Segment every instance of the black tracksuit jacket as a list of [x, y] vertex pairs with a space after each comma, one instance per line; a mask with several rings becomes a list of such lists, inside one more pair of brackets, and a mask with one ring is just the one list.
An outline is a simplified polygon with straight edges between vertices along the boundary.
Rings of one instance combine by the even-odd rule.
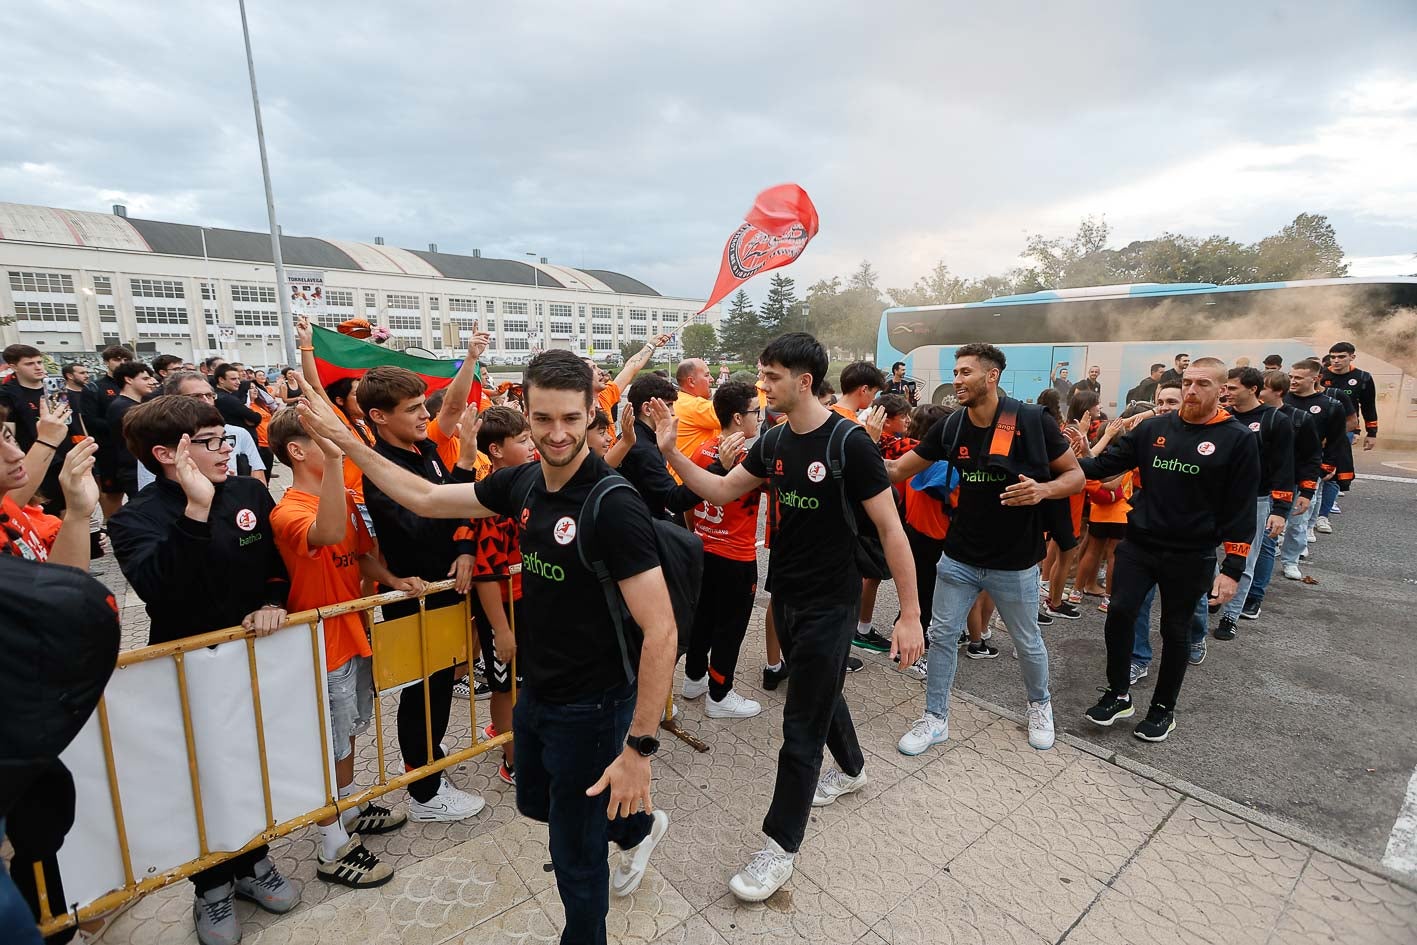
[[1279, 414], [1276, 408], [1261, 404], [1247, 413], [1231, 410], [1233, 418], [1255, 433], [1259, 440], [1261, 475], [1258, 497], [1269, 493], [1272, 501], [1272, 514], [1287, 517], [1293, 502], [1295, 485], [1294, 458], [1294, 431], [1289, 418]]

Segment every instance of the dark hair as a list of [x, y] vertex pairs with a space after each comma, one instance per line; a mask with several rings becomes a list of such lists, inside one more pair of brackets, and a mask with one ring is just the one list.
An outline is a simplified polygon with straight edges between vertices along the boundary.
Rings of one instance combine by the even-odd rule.
[[163, 478], [162, 464], [152, 455], [152, 447], [159, 446], [175, 447], [184, 434], [192, 436], [205, 427], [225, 427], [221, 415], [213, 404], [188, 397], [160, 397], [142, 403], [130, 409], [123, 417], [122, 435], [130, 453], [159, 479]]
[[105, 362], [116, 359], [134, 360], [134, 354], [132, 350], [125, 346], [121, 345], [112, 345], [105, 348], [101, 353], [101, 359]]
[[581, 358], [569, 351], [558, 349], [553, 349], [540, 353], [530, 361], [524, 374], [523, 390], [525, 399], [529, 406], [533, 386], [551, 390], [582, 392], [587, 406], [592, 403], [594, 395], [593, 375], [591, 369]]
[[591, 431], [598, 430], [609, 430], [610, 419], [607, 413], [601, 409], [596, 409], [588, 425], [587, 429]]
[[908, 402], [903, 396], [896, 394], [884, 394], [877, 399], [876, 404], [884, 409], [887, 418], [892, 418], [900, 416], [909, 412], [911, 408]]
[[1158, 392], [1165, 389], [1173, 389], [1182, 390], [1182, 384], [1180, 378], [1175, 379], [1169, 379], [1158, 384], [1157, 390]]
[[1002, 350], [992, 344], [975, 342], [963, 345], [955, 350], [955, 361], [965, 357], [973, 357], [986, 363], [986, 365], [1002, 372], [1006, 367], [1006, 357]]
[[310, 440], [309, 436], [300, 423], [296, 410], [283, 410], [276, 413], [270, 422], [267, 430], [268, 444], [275, 457], [288, 466], [294, 467], [288, 452], [288, 445], [295, 440]]
[[891, 368], [892, 374], [897, 368], [901, 368], [905, 366], [905, 362], [901, 361], [897, 361], [892, 364]]
[[428, 395], [425, 405], [430, 414], [436, 416], [441, 410], [446, 394], [446, 386]]
[[752, 408], [756, 408], [758, 402], [756, 388], [743, 383], [730, 381], [720, 386], [714, 393], [712, 398], [713, 408], [722, 428], [727, 428], [733, 421], [734, 415], [746, 413]]
[[656, 397], [670, 404], [677, 399], [678, 391], [667, 379], [652, 375], [638, 377], [631, 386], [628, 395], [636, 420], [640, 417], [642, 406], [651, 399]]
[[1120, 415], [1120, 419], [1128, 419], [1141, 413], [1155, 409], [1153, 404], [1139, 401], [1130, 403], [1127, 405]]
[[219, 380], [223, 378], [230, 372], [235, 371], [240, 375], [241, 369], [230, 363], [223, 363], [216, 366], [213, 370], [213, 376]]
[[1078, 421], [1099, 403], [1099, 397], [1094, 391], [1080, 388], [1074, 391], [1069, 401], [1067, 417], [1069, 423]]
[[195, 379], [201, 382], [209, 392], [211, 388], [206, 377], [195, 371], [183, 370], [169, 374], [162, 384], [161, 392], [165, 395], [177, 395], [180, 391], [180, 386], [186, 381]]
[[1150, 367], [1148, 374], [1153, 373], [1159, 369], [1164, 371], [1166, 366], [1162, 363], [1153, 363]]
[[1264, 357], [1263, 364], [1267, 367], [1272, 365], [1276, 368], [1283, 364], [1283, 357], [1277, 354], [1272, 354]]
[[325, 386], [325, 392], [335, 406], [340, 407], [339, 401], [348, 399], [358, 378], [349, 376], [345, 376], [337, 379]]
[[858, 390], [863, 387], [874, 390], [881, 390], [884, 386], [885, 380], [880, 371], [875, 365], [865, 361], [857, 361], [849, 364], [843, 369], [839, 380], [841, 391], [845, 393], [850, 393]]
[[1306, 358], [1291, 365], [1291, 370], [1298, 369], [1318, 374], [1322, 369], [1322, 365], [1317, 361], [1311, 358]]
[[924, 438], [933, 425], [954, 412], [953, 408], [945, 405], [933, 404], [924, 404], [915, 408], [912, 414], [911, 420], [907, 433], [907, 437], [919, 440]]
[[495, 444], [499, 445], [509, 438], [514, 438], [530, 428], [528, 419], [524, 414], [514, 408], [503, 406], [493, 406], [480, 414], [481, 423], [477, 435], [477, 449], [490, 457], [490, 447]]
[[764, 348], [759, 357], [759, 363], [763, 365], [775, 365], [786, 369], [793, 375], [809, 374], [812, 380], [811, 393], [820, 397], [829, 363], [827, 351], [816, 338], [806, 332], [789, 332], [775, 338]]
[[112, 373], [113, 379], [121, 384], [125, 383], [129, 380], [145, 374], [152, 375], [152, 370], [146, 363], [138, 361], [128, 361], [119, 365]]
[[366, 371], [360, 382], [359, 401], [366, 414], [373, 408], [392, 413], [402, 401], [420, 396], [426, 392], [426, 383], [417, 374], [405, 368], [382, 365]]
[[1226, 378], [1238, 380], [1242, 386], [1253, 390], [1257, 393], [1264, 384], [1264, 374], [1254, 367], [1230, 368]]
[[171, 369], [173, 365], [179, 365], [183, 363], [181, 358], [177, 356], [169, 354], [165, 354], [155, 357], [151, 364], [154, 374]]
[[1344, 353], [1351, 355], [1356, 354], [1356, 348], [1351, 342], [1341, 341], [1332, 345], [1329, 350], [1329, 354]]
[[287, 377], [294, 369], [293, 367], [287, 366], [281, 368], [279, 372], [279, 376], [283, 379]]
[[1061, 404], [1061, 396], [1056, 388], [1050, 386], [1039, 393], [1036, 401], [1053, 419], [1061, 427], [1063, 423]]
[[1281, 370], [1272, 370], [1264, 373], [1264, 383], [1271, 390], [1281, 394], [1289, 392], [1290, 387], [1290, 379], [1286, 373]]
[[86, 367], [78, 362], [67, 362], [61, 366], [61, 376], [66, 379], [72, 376], [78, 367]]
[[206, 357], [201, 363], [210, 370], [219, 364], [225, 363], [222, 356], [218, 355]]
[[816, 392], [818, 396], [835, 396], [837, 392], [835, 387], [827, 380], [823, 380], [820, 385], [820, 389]]
[[42, 352], [38, 349], [26, 344], [18, 343], [5, 347], [3, 353], [4, 362], [13, 366], [23, 359], [38, 357], [42, 357]]
[[1188, 358], [1190, 357], [1188, 353], [1183, 352], [1177, 354], [1173, 360], [1178, 360], [1182, 358]]

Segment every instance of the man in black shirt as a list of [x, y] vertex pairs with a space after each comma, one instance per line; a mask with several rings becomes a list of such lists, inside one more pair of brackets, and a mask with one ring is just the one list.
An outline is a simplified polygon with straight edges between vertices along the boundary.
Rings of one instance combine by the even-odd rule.
[[[1259, 492], [1260, 467], [1257, 437], [1218, 406], [1226, 375], [1225, 364], [1213, 358], [1201, 358], [1184, 370], [1181, 410], [1146, 420], [1113, 442], [1101, 456], [1082, 459], [1081, 468], [1089, 479], [1107, 479], [1135, 468], [1140, 478], [1140, 493], [1134, 492], [1126, 537], [1116, 550], [1111, 599], [1105, 625], [1108, 687], [1100, 701], [1086, 712], [1088, 720], [1103, 727], [1134, 714], [1129, 688], [1135, 622], [1144, 598], [1155, 585], [1161, 600], [1162, 660], [1149, 713], [1133, 733], [1144, 741], [1163, 741], [1175, 727], [1174, 711], [1189, 660], [1192, 618], [1208, 589], [1212, 606], [1222, 606], [1233, 597], [1252, 544], [1256, 540], [1255, 497]], [[1216, 574], [1216, 547], [1223, 546], [1225, 555]]]
[[108, 405], [106, 418], [110, 435], [110, 447], [115, 457], [115, 483], [131, 502], [138, 492], [137, 460], [127, 447], [123, 434], [123, 419], [128, 411], [152, 395], [156, 389], [156, 381], [148, 365], [142, 362], [130, 361], [119, 365], [112, 377], [123, 386], [120, 392]]
[[[149, 645], [238, 625], [264, 637], [283, 626], [289, 581], [269, 523], [274, 502], [263, 485], [246, 477], [229, 477], [227, 467], [230, 449], [220, 415], [212, 406], [187, 397], [161, 397], [131, 408], [123, 425], [128, 450], [159, 479], [113, 515], [108, 529], [125, 579], [144, 602], [150, 619]], [[268, 912], [287, 913], [299, 903], [299, 892], [279, 874], [265, 844], [192, 876], [197, 934], [203, 945], [238, 941], [241, 929], [232, 907], [234, 896], [246, 897]]]
[[254, 431], [262, 421], [261, 415], [247, 405], [245, 398], [239, 392], [242, 386], [240, 369], [230, 364], [218, 365], [213, 375], [216, 379], [216, 406], [226, 422]]
[[966, 630], [967, 615], [980, 592], [989, 592], [1016, 645], [1028, 698], [1029, 744], [1046, 751], [1054, 742], [1047, 652], [1038, 625], [1040, 577], [1038, 564], [1044, 557], [1044, 500], [1065, 498], [1084, 489], [1076, 458], [1056, 423], [1044, 417], [1042, 408], [1000, 395], [997, 382], [1007, 363], [1003, 352], [991, 344], [964, 345], [955, 351], [954, 390], [962, 410], [935, 424], [913, 451], [886, 465], [893, 482], [905, 480], [938, 461], [948, 461], [961, 472], [958, 499], [940, 561], [930, 626], [933, 656], [927, 668], [926, 709], [896, 746], [903, 754], [916, 755], [948, 739], [949, 695], [958, 661], [957, 638]]
[[1185, 370], [1190, 366], [1191, 360], [1189, 354], [1185, 353], [1180, 353], [1175, 356], [1173, 369], [1168, 370], [1159, 378], [1158, 383], [1170, 381], [1181, 381]]
[[1073, 385], [1071, 393], [1075, 393], [1080, 390], [1086, 390], [1098, 395], [1100, 402], [1101, 396], [1101, 388], [1099, 380], [1101, 371], [1101, 367], [1093, 364], [1089, 369], [1086, 377], [1080, 380]]
[[[1348, 417], [1354, 415], [1357, 407], [1354, 402], [1327, 394], [1320, 385], [1322, 366], [1311, 358], [1294, 363], [1290, 368], [1291, 388], [1284, 402], [1295, 409], [1308, 413], [1318, 434], [1322, 448], [1321, 489], [1327, 490], [1330, 483], [1336, 483], [1339, 490], [1346, 491], [1354, 476], [1352, 451], [1348, 436]], [[1292, 580], [1303, 580], [1298, 564], [1301, 554], [1315, 538], [1313, 533], [1322, 511], [1322, 492], [1318, 500], [1311, 504], [1308, 517], [1290, 521], [1285, 536], [1281, 556], [1284, 578]]]
[[890, 393], [899, 395], [905, 398], [908, 404], [913, 407], [918, 405], [918, 387], [916, 382], [907, 378], [905, 374], [905, 362], [899, 361], [893, 364], [891, 374], [886, 383], [883, 393]]
[[[1127, 392], [1126, 397], [1126, 402], [1153, 402], [1165, 368], [1164, 364], [1156, 363], [1151, 365], [1148, 377], [1140, 381], [1138, 385]], [[1118, 404], [1119, 408], [1123, 408], [1125, 404]]]
[[116, 480], [116, 467], [117, 455], [110, 445], [116, 432], [110, 431], [107, 419], [107, 407], [121, 391], [122, 385], [114, 379], [113, 373], [120, 364], [134, 360], [133, 350], [121, 345], [113, 345], [104, 349], [101, 354], [106, 373], [92, 383], [93, 396], [86, 398], [84, 420], [88, 433], [101, 445], [96, 466], [101, 488], [100, 505], [106, 518], [110, 518], [123, 502], [123, 493]]
[[646, 415], [647, 406], [654, 398], [669, 404], [678, 397], [674, 385], [666, 379], [650, 374], [637, 378], [630, 388], [628, 398], [634, 413], [634, 441], [619, 465], [619, 472], [636, 488], [654, 516], [667, 519], [677, 518], [701, 501], [693, 492], [677, 483], [667, 470], [666, 461], [655, 440], [654, 431], [649, 425]]
[[[654, 736], [668, 699], [676, 653], [675, 621], [647, 508], [631, 488], [612, 489], [604, 495], [592, 536], [579, 535], [582, 505], [596, 484], [615, 473], [586, 448], [593, 384], [590, 369], [570, 352], [552, 349], [534, 358], [525, 372], [526, 407], [541, 462], [498, 470], [479, 483], [434, 484], [405, 470], [360, 442], [323, 402], [298, 408], [308, 427], [338, 444], [384, 494], [422, 517], [443, 519], [510, 515], [519, 523], [523, 595], [518, 607], [518, 671], [526, 676], [514, 713], [517, 806], [521, 814], [549, 824], [551, 857], [567, 921], [562, 941], [605, 943], [608, 905], [606, 842], [611, 840], [624, 851], [611, 883], [617, 896], [628, 896], [638, 887], [653, 850], [668, 828], [668, 815], [651, 807], [650, 758], [659, 745]], [[639, 649], [628, 646], [624, 657], [602, 584], [578, 553], [583, 538], [600, 551], [627, 609], [643, 634]], [[638, 664], [635, 679], [626, 679], [625, 660]]]
[[[771, 479], [778, 510], [766, 585], [772, 596], [776, 632], [792, 674], [783, 716], [783, 737], [773, 798], [762, 827], [768, 842], [729, 883], [730, 892], [744, 901], [763, 901], [790, 877], [811, 809], [866, 786], [865, 762], [842, 691], [863, 582], [857, 563], [858, 542], [847, 515], [864, 531], [874, 524], [900, 595], [901, 615], [892, 634], [891, 654], [903, 668], [912, 665], [923, 650], [913, 562], [879, 452], [862, 427], [824, 407], [817, 398], [829, 363], [824, 347], [808, 333], [787, 333], [770, 343], [760, 356], [760, 384], [771, 407], [785, 412], [789, 420], [756, 440], [747, 457], [722, 478], [702, 468], [677, 449], [677, 421], [664, 405], [654, 406], [659, 446], [687, 486], [712, 504], [727, 505]], [[838, 766], [819, 778], [824, 746], [830, 750]], [[843, 453], [834, 455], [827, 450], [835, 435]]]
[[[15, 370], [10, 379], [0, 385], [0, 405], [8, 409], [8, 422], [13, 424], [16, 443], [22, 451], [28, 453], [37, 440], [37, 431], [42, 411], [41, 404], [48, 395], [45, 383], [47, 374], [43, 354], [30, 345], [16, 344], [4, 348], [5, 361]], [[37, 490], [50, 514], [59, 514], [64, 506], [63, 490], [59, 486], [59, 471], [71, 445], [66, 437], [61, 442], [44, 444], [54, 449]]]

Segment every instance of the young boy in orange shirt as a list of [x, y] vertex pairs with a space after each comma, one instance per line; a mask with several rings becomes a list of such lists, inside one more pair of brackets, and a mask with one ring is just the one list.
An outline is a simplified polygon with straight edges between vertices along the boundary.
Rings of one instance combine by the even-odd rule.
[[[301, 427], [295, 410], [283, 410], [271, 420], [269, 437], [274, 455], [293, 470], [294, 481], [270, 515], [275, 542], [290, 575], [289, 611], [295, 612], [359, 598], [361, 577], [393, 589], [421, 593], [424, 584], [418, 577], [396, 578], [377, 557], [371, 537], [344, 483], [344, 454], [328, 440], [313, 437]], [[354, 738], [369, 725], [375, 697], [370, 661], [371, 651], [361, 614], [344, 614], [323, 619], [332, 740], [339, 797], [354, 793]], [[320, 824], [321, 837], [317, 858], [318, 878], [359, 889], [379, 886], [391, 879], [393, 870], [362, 846], [359, 836], [395, 830], [406, 821], [405, 812], [370, 802]]]

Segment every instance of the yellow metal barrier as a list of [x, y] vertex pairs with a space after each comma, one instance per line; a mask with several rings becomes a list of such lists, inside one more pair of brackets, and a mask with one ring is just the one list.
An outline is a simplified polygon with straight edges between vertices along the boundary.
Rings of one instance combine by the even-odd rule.
[[[256, 658], [254, 634], [238, 626], [120, 653], [116, 669], [168, 658], [175, 667], [200, 855], [191, 861], [140, 881], [134, 875], [128, 840], [106, 702], [100, 698], [96, 711], [124, 878], [123, 887], [58, 916], [52, 915], [41, 863], [33, 863], [40, 910], [40, 930], [44, 936], [106, 914], [128, 902], [265, 844], [512, 742], [512, 732], [499, 732], [495, 739], [478, 740], [475, 693], [469, 697], [471, 746], [397, 776], [387, 777], [380, 698], [374, 698], [377, 783], [344, 799], [336, 799], [329, 764], [323, 764], [326, 805], [278, 824], [274, 819]], [[184, 660], [186, 653], [245, 638], [267, 828], [238, 851], [211, 852], [208, 847], [193, 726]], [[432, 672], [469, 660], [474, 649], [473, 622], [467, 597], [456, 607], [426, 610], [426, 596], [453, 589], [453, 580], [430, 583], [418, 598], [419, 614], [372, 624], [372, 611], [379, 606], [414, 599], [414, 595], [396, 591], [288, 615], [284, 626], [309, 624], [315, 679], [322, 684], [326, 673], [320, 653], [320, 619], [359, 612], [371, 632], [371, 668], [377, 692], [422, 679], [425, 683]], [[318, 698], [320, 741], [328, 746], [328, 705]], [[434, 760], [428, 690], [425, 684], [425, 733], [429, 758]], [[511, 668], [513, 700], [516, 696], [515, 658]], [[515, 606], [510, 620], [515, 631]]]

